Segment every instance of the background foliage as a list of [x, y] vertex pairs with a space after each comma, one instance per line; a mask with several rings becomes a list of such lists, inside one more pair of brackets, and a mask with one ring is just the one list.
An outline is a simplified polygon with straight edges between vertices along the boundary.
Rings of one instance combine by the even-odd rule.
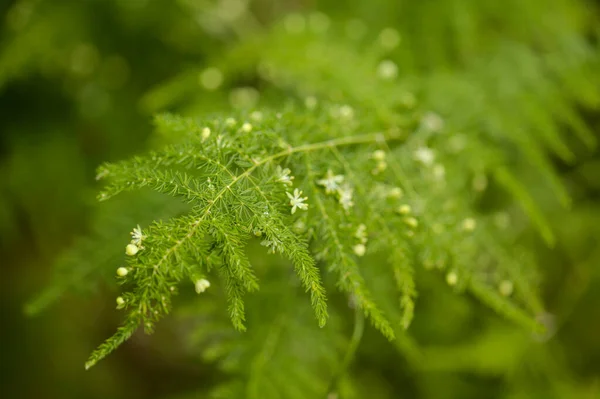
[[[336, 382], [341, 397], [407, 398], [591, 398], [600, 396], [600, 297], [599, 204], [600, 160], [595, 146], [600, 122], [599, 4], [592, 1], [558, 0], [483, 2], [474, 0], [398, 1], [195, 1], [191, 0], [69, 1], [22, 0], [3, 3], [0, 51], [0, 205], [2, 389], [10, 397], [166, 398], [201, 397], [211, 391], [215, 397], [242, 397], [229, 377], [239, 375], [254, 383], [244, 388], [246, 397], [267, 396], [265, 377], [287, 387], [289, 397], [315, 397], [328, 390], [318, 379], [337, 368], [356, 329], [354, 311], [332, 313], [326, 341], [337, 344], [321, 346], [308, 300], [281, 282], [290, 276], [262, 259], [261, 246], [248, 250], [261, 274], [263, 295], [250, 296], [246, 307], [261, 310], [248, 315], [249, 332], [231, 337], [227, 320], [209, 320], [222, 298], [217, 290], [209, 290], [201, 303], [182, 290], [177, 311], [160, 324], [154, 336], [139, 334], [88, 373], [81, 366], [91, 351], [117, 328], [122, 316], [112, 305], [120, 290], [114, 281], [115, 265], [122, 261], [121, 249], [131, 227], [182, 212], [185, 206], [161, 196], [144, 194], [110, 202], [95, 211], [95, 168], [104, 161], [115, 161], [163, 144], [170, 137], [150, 135], [154, 112], [171, 111], [191, 115], [266, 107], [283, 108], [290, 98], [302, 105], [308, 97], [336, 104], [351, 104], [363, 126], [411, 127], [425, 116], [439, 114], [448, 130], [481, 133], [477, 140], [442, 143], [449, 181], [472, 180], [473, 190], [463, 190], [461, 197], [489, 216], [504, 208], [510, 217], [509, 246], [526, 248], [538, 265], [537, 281], [551, 334], [540, 338], [497, 315], [469, 295], [457, 295], [438, 273], [417, 273], [419, 292], [410, 333], [390, 343], [368, 325], [348, 370]], [[510, 178], [483, 167], [496, 160], [514, 168], [527, 193], [515, 188]], [[394, 293], [382, 289], [374, 293], [394, 315]], [[268, 300], [272, 296], [280, 298], [279, 306], [293, 305], [294, 313], [282, 312]], [[478, 145], [485, 136], [487, 145], [454, 153], [451, 146]], [[343, 309], [345, 298], [334, 293], [329, 300]], [[63, 252], [74, 244], [80, 253]], [[293, 367], [300, 356], [304, 367]], [[59, 267], [76, 262], [76, 269]]]

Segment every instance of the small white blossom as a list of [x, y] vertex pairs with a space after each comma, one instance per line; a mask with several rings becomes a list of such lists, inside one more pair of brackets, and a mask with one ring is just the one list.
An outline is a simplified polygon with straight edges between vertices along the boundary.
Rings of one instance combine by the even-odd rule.
[[326, 194], [332, 194], [339, 190], [340, 185], [344, 179], [344, 175], [334, 175], [332, 171], [329, 168], [324, 178], [325, 179], [317, 180], [317, 184], [325, 187]]
[[140, 226], [138, 225], [136, 226], [130, 234], [131, 234], [132, 239], [131, 243], [137, 245], [135, 246], [139, 246], [146, 237], [143, 233]]
[[455, 286], [458, 282], [458, 276], [456, 272], [452, 271], [453, 272], [449, 272], [446, 276], [446, 280], [447, 284], [451, 286]]
[[98, 171], [98, 172], [95, 178], [96, 180], [100, 180], [107, 176], [109, 174], [109, 170], [107, 168], [103, 167], [101, 167]]
[[346, 185], [338, 190], [339, 198], [339, 204], [342, 206], [345, 211], [347, 211], [352, 207], [354, 206], [354, 203], [352, 199], [353, 197], [353, 189], [347, 185]]
[[128, 269], [124, 267], [119, 267], [116, 272], [119, 277], [125, 277], [128, 273]]
[[253, 125], [247, 122], [242, 125], [241, 130], [246, 133], [248, 133], [252, 131], [253, 127]]
[[126, 246], [126, 250], [125, 251], [127, 255], [132, 256], [136, 255], [138, 252], [140, 248], [136, 245], [131, 243]]
[[372, 153], [372, 158], [377, 161], [381, 161], [385, 160], [386, 156], [386, 155], [385, 151], [381, 150], [377, 150]]
[[206, 289], [210, 287], [210, 285], [211, 285], [209, 281], [205, 279], [198, 279], [195, 283], [195, 292], [199, 294], [205, 292]]
[[354, 254], [355, 253], [357, 256], [362, 257], [366, 252], [366, 246], [363, 244], [358, 244], [353, 247]]
[[402, 189], [398, 187], [394, 187], [388, 192], [388, 196], [391, 198], [393, 198], [397, 199], [402, 198], [403, 194], [403, 193]]
[[418, 227], [418, 221], [416, 218], [412, 217], [408, 217], [404, 219], [404, 221], [409, 227], [414, 228]]
[[302, 193], [302, 191], [297, 189], [295, 189], [293, 195], [288, 192], [286, 193], [287, 195], [290, 199], [290, 206], [292, 206], [291, 214], [295, 213], [297, 208], [304, 210], [308, 209], [308, 204], [304, 203], [308, 198], [309, 197], [301, 197]]
[[444, 120], [437, 114], [433, 112], [427, 112], [423, 117], [421, 121], [423, 128], [429, 131], [433, 132], [437, 132], [441, 131], [444, 127]]
[[342, 105], [339, 109], [339, 114], [341, 118], [348, 120], [352, 119], [354, 116], [354, 110], [351, 106], [347, 105]]
[[263, 240], [261, 243], [261, 245], [267, 247], [268, 249], [268, 253], [272, 254], [276, 253], [277, 248], [277, 244], [275, 241], [269, 240]]
[[225, 124], [228, 126], [233, 126], [238, 122], [233, 118], [230, 117], [225, 120]]
[[398, 66], [393, 61], [389, 60], [384, 60], [377, 66], [377, 74], [381, 79], [386, 80], [391, 80], [395, 79], [398, 75]]
[[376, 175], [386, 170], [388, 165], [387, 166], [387, 162], [383, 160], [379, 161], [378, 162], [375, 169], [372, 172], [372, 174]]
[[358, 239], [360, 242], [360, 243], [364, 244], [367, 242], [367, 238], [366, 225], [364, 224], [360, 224], [357, 229], [354, 235], [354, 237]]
[[203, 142], [204, 141], [206, 140], [210, 137], [211, 133], [211, 129], [207, 127], [204, 127], [201, 132], [201, 137]]
[[399, 206], [397, 210], [397, 212], [401, 214], [402, 215], [407, 215], [411, 213], [412, 211], [412, 210], [411, 206], [407, 204], [402, 204], [404, 205]]
[[287, 168], [283, 169], [279, 166], [277, 166], [277, 170], [278, 180], [276, 180], [282, 183], [282, 184], [291, 186], [293, 184], [292, 181], [295, 177], [290, 175], [291, 171]]
[[416, 150], [413, 154], [414, 159], [418, 161], [427, 166], [428, 166], [432, 165], [435, 159], [435, 156], [434, 151], [427, 147], [421, 147]]
[[125, 301], [123, 297], [120, 296], [116, 298], [117, 308], [118, 309], [120, 309], [124, 308], [125, 304]]
[[476, 220], [472, 218], [467, 218], [463, 220], [462, 224], [462, 228], [464, 231], [471, 232], [475, 230], [476, 226]]

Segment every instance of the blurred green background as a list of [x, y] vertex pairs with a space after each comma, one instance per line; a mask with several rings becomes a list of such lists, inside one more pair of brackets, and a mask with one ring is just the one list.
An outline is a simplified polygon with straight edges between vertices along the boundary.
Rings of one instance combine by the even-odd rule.
[[[147, 148], [153, 111], [180, 110], [190, 106], [210, 110], [235, 105], [240, 96], [252, 96], [253, 91], [220, 94], [205, 90], [194, 71], [191, 87], [185, 74], [213, 64], [227, 49], [294, 12], [322, 11], [352, 34], [393, 26], [411, 39], [412, 71], [457, 70], [471, 58], [487, 52], [499, 38], [531, 44], [533, 24], [573, 23], [587, 41], [595, 42], [600, 24], [600, 3], [596, 1], [531, 1], [510, 11], [518, 2], [482, 2], [451, 0], [409, 1], [387, 0], [360, 1], [192, 0], [19, 0], [0, 3], [0, 363], [0, 394], [1, 398], [168, 398], [209, 386], [222, 377], [212, 367], [197, 361], [177, 338], [177, 324], [166, 320], [153, 337], [138, 335], [92, 371], [84, 372], [83, 363], [95, 346], [114, 331], [120, 317], [112, 304], [117, 289], [111, 281], [102, 282], [94, 292], [70, 293], [55, 305], [34, 318], [25, 316], [24, 305], [50, 281], [53, 261], [80, 235], [89, 230], [96, 188], [95, 169], [101, 162], [120, 159]], [[368, 330], [353, 367], [366, 386], [383, 397], [464, 398], [600, 398], [600, 157], [597, 151], [575, 148], [576, 160], [568, 164], [556, 161], [556, 166], [575, 201], [571, 210], [555, 210], [550, 215], [559, 243], [550, 250], [526, 231], [523, 237], [535, 248], [543, 278], [540, 284], [555, 332], [547, 341], [538, 342], [496, 316], [475, 301], [441, 290], [421, 292], [413, 334], [428, 359], [424, 370], [413, 369], [397, 354], [391, 354], [386, 342]], [[490, 24], [471, 29], [488, 33], [451, 46], [437, 40], [450, 28], [472, 21]], [[600, 138], [600, 112], [592, 107], [581, 111], [596, 137]], [[258, 87], [253, 78], [238, 74], [225, 87]], [[574, 14], [554, 21], [552, 17], [567, 10]]]

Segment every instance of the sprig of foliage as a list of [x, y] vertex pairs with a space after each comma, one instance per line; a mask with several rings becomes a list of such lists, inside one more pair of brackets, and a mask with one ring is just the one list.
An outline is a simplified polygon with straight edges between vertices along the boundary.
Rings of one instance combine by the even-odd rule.
[[[259, 281], [245, 251], [249, 241], [259, 236], [265, 251], [282, 254], [293, 264], [298, 278], [310, 298], [318, 324], [323, 328], [329, 316], [321, 273], [332, 273], [340, 290], [346, 293], [377, 329], [390, 339], [395, 337], [394, 327], [374, 299], [360, 268], [371, 267], [361, 261], [371, 253], [386, 251], [389, 263], [378, 267], [396, 281], [402, 310], [402, 327], [408, 328], [414, 312], [416, 293], [413, 265], [419, 260], [426, 265], [432, 263], [449, 272], [448, 283], [470, 290], [501, 313], [527, 326], [536, 326], [533, 318], [512, 301], [496, 293], [493, 281], [509, 273], [501, 258], [493, 258], [483, 279], [472, 260], [489, 250], [473, 229], [488, 231], [489, 226], [470, 217], [468, 207], [457, 209], [448, 220], [449, 202], [435, 204], [442, 196], [453, 200], [466, 182], [447, 181], [433, 149], [411, 143], [443, 133], [421, 128], [409, 139], [395, 130], [365, 134], [351, 106], [327, 105], [305, 109], [290, 105], [281, 113], [264, 112], [201, 120], [161, 114], [156, 120], [157, 130], [175, 142], [163, 149], [99, 168], [98, 175], [107, 182], [98, 199], [105, 201], [122, 192], [149, 189], [178, 198], [192, 207], [189, 213], [161, 222], [155, 222], [135, 234], [127, 249], [127, 266], [119, 271], [120, 281], [128, 287], [119, 304], [129, 312], [126, 321], [116, 334], [97, 349], [85, 366], [89, 368], [116, 348], [142, 324], [148, 333], [172, 307], [172, 297], [183, 280], [209, 280], [216, 271], [228, 297], [230, 318], [236, 330], [245, 331], [245, 294], [259, 290]], [[533, 291], [526, 279], [520, 278], [518, 286], [525, 293]], [[412, 183], [419, 174], [424, 183], [420, 188]]]

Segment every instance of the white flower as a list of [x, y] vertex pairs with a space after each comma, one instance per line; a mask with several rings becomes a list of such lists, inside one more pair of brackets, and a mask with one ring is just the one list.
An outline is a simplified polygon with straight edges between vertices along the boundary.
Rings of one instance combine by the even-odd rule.
[[117, 308], [118, 309], [123, 309], [125, 306], [126, 302], [124, 298], [120, 296], [116, 298]]
[[464, 231], [471, 232], [475, 230], [477, 224], [475, 219], [473, 218], [467, 218], [463, 220], [462, 224], [462, 228]]
[[444, 120], [437, 114], [433, 112], [427, 112], [423, 117], [421, 121], [423, 127], [427, 130], [432, 132], [436, 132], [441, 131], [444, 127]]
[[409, 227], [414, 228], [418, 227], [418, 221], [416, 218], [412, 217], [408, 217], [404, 219], [404, 221]]
[[195, 290], [197, 294], [203, 293], [206, 289], [210, 287], [210, 285], [211, 285], [209, 281], [205, 279], [198, 279], [195, 283]]
[[414, 159], [422, 163], [427, 166], [431, 166], [435, 159], [435, 156], [434, 151], [427, 147], [421, 147], [416, 150], [413, 154]]
[[204, 127], [201, 132], [201, 137], [203, 142], [204, 141], [206, 140], [210, 137], [211, 133], [211, 129], [207, 127]]
[[277, 166], [277, 175], [279, 176], [277, 181], [281, 182], [282, 184], [291, 186], [293, 184], [292, 181], [294, 178], [294, 176], [290, 176], [291, 171], [287, 168], [283, 169], [279, 166]]
[[272, 254], [276, 253], [277, 248], [277, 244], [275, 241], [269, 240], [264, 240], [259, 244], [268, 248], [268, 253]]
[[354, 111], [352, 107], [348, 105], [342, 105], [339, 109], [339, 116], [343, 119], [344, 119], [348, 120], [353, 118], [354, 116]]
[[133, 244], [128, 244], [126, 247], [126, 251], [125, 251], [127, 255], [132, 256], [136, 255], [140, 248], [137, 245]]
[[366, 225], [364, 224], [360, 224], [357, 229], [354, 236], [356, 238], [360, 241], [360, 243], [364, 244], [367, 242], [367, 238]]
[[143, 233], [139, 225], [136, 226], [130, 234], [131, 234], [132, 239], [131, 243], [136, 245], [137, 246], [141, 244], [141, 243], [146, 237]]
[[401, 188], [397, 187], [394, 187], [389, 191], [388, 196], [391, 198], [399, 199], [400, 198], [403, 196], [403, 192]]
[[100, 180], [107, 176], [109, 174], [109, 170], [107, 168], [103, 167], [101, 167], [98, 171], [98, 172], [95, 178], [96, 180]]
[[381, 161], [385, 160], [386, 156], [386, 155], [385, 151], [381, 150], [377, 150], [372, 153], [372, 158], [377, 161]]
[[119, 267], [117, 270], [117, 275], [120, 277], [125, 277], [128, 273], [128, 269], [124, 267]]
[[377, 66], [377, 73], [380, 78], [384, 80], [391, 80], [395, 79], [398, 75], [398, 67], [393, 61], [389, 60], [384, 60]]
[[317, 184], [324, 187], [327, 194], [334, 193], [339, 190], [339, 184], [343, 182], [345, 176], [341, 175], [334, 175], [332, 171], [329, 169], [326, 174], [324, 179], [318, 180]]
[[345, 211], [348, 211], [352, 206], [353, 208], [354, 204], [352, 200], [353, 194], [353, 189], [347, 185], [346, 185], [338, 190], [339, 198], [339, 204], [343, 207]]
[[399, 206], [397, 210], [397, 212], [401, 214], [402, 215], [406, 215], [410, 214], [412, 210], [411, 206], [407, 204], [402, 204], [404, 205]]
[[308, 209], [308, 204], [303, 203], [309, 198], [306, 197], [302, 198], [301, 195], [302, 195], [302, 191], [297, 189], [295, 189], [293, 195], [288, 192], [286, 192], [287, 195], [290, 199], [290, 206], [292, 206], [291, 214], [295, 213], [297, 208], [304, 210]]
[[366, 251], [366, 246], [363, 244], [358, 244], [353, 247], [353, 249], [354, 253], [358, 256], [360, 257], [364, 256], [364, 255]]
[[242, 125], [241, 130], [246, 133], [247, 133], [251, 132], [253, 128], [252, 124], [246, 122]]
[[451, 286], [455, 286], [458, 282], [458, 276], [456, 272], [452, 271], [446, 275], [446, 280], [447, 284]]

